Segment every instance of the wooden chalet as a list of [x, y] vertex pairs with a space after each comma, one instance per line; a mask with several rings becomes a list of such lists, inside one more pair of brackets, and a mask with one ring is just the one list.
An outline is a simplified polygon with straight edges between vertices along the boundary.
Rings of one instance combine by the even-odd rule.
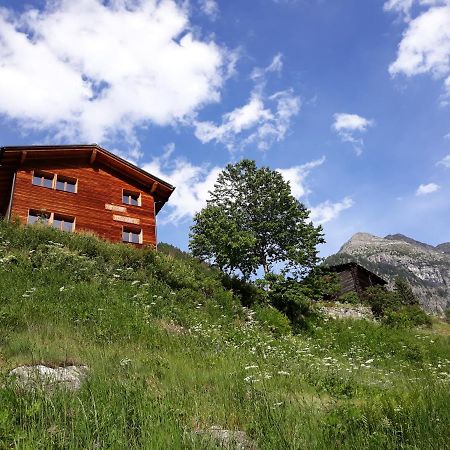
[[7, 220], [18, 218], [22, 223], [31, 224], [40, 221], [64, 231], [91, 231], [108, 240], [115, 242], [125, 242], [141, 245], [157, 245], [156, 216], [174, 191], [174, 187], [97, 145], [40, 146], [0, 147], [0, 215]]
[[356, 292], [358, 296], [362, 296], [364, 290], [371, 286], [384, 286], [388, 284], [384, 279], [355, 262], [346, 263], [332, 266], [327, 268], [338, 275], [341, 285], [341, 292], [337, 295], [339, 296], [349, 292]]

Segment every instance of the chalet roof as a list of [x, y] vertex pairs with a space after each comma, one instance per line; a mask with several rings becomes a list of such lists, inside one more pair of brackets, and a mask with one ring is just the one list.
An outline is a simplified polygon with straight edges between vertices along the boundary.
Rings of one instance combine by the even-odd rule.
[[70, 160], [75, 162], [91, 164], [97, 163], [110, 168], [118, 174], [123, 176], [137, 183], [154, 195], [156, 200], [155, 205], [157, 213], [167, 201], [174, 190], [176, 188], [165, 181], [110, 152], [96, 144], [89, 144], [87, 145], [44, 145], [22, 146], [10, 146], [0, 147], [0, 169], [16, 169], [22, 165], [31, 166], [35, 163], [44, 162], [55, 164], [56, 163]]
[[372, 279], [376, 280], [379, 284], [384, 285], [388, 284], [388, 282], [373, 272], [364, 267], [358, 263], [354, 262], [348, 262], [346, 263], [339, 264], [333, 265], [328, 267], [329, 270], [335, 272], [343, 272], [349, 270], [353, 268], [357, 268], [371, 276]]

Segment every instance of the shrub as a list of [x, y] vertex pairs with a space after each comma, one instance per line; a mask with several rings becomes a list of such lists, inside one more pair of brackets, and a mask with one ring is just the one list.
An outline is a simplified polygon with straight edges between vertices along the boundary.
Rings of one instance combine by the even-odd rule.
[[293, 279], [285, 279], [284, 277], [276, 275], [268, 275], [262, 282], [266, 283], [266, 287], [265, 294], [267, 299], [267, 303], [275, 308], [287, 316], [291, 322], [294, 330], [305, 329], [309, 328], [309, 319], [315, 317], [317, 314], [310, 299], [305, 294], [303, 285]]
[[408, 283], [406, 279], [402, 277], [397, 277], [395, 280], [395, 292], [401, 304], [406, 305], [419, 305], [419, 302], [411, 287]]
[[292, 328], [289, 319], [282, 313], [273, 307], [271, 306], [260, 306], [255, 308], [255, 318], [261, 323], [267, 327], [271, 332], [277, 336], [282, 336], [291, 334]]
[[321, 267], [317, 267], [312, 269], [306, 278], [300, 282], [301, 288], [304, 295], [309, 299], [315, 301], [320, 301], [324, 299], [336, 299], [342, 288], [339, 276], [336, 273], [332, 272], [325, 268]]
[[339, 302], [353, 304], [353, 305], [361, 303], [361, 300], [357, 293], [353, 291], [345, 293], [339, 297], [338, 296], [338, 300]]
[[365, 292], [365, 300], [370, 306], [375, 317], [379, 319], [384, 323], [391, 326], [405, 327], [422, 326], [431, 326], [431, 319], [420, 307], [417, 300], [408, 284], [403, 280], [396, 279], [396, 289], [392, 292], [378, 286], [368, 288]]
[[386, 290], [380, 286], [370, 286], [364, 293], [364, 300], [370, 306], [375, 317], [380, 318], [383, 316], [386, 310], [391, 309], [395, 306], [396, 302], [395, 294]]
[[382, 319], [383, 323], [393, 326], [401, 326], [405, 327], [416, 326], [431, 326], [431, 319], [419, 306], [415, 305], [409, 305], [398, 308], [400, 309], [390, 309], [386, 311]]

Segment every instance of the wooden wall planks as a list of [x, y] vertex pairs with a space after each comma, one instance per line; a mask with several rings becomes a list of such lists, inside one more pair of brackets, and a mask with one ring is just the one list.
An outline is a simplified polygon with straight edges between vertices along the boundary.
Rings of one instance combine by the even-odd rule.
[[[23, 167], [18, 170], [14, 192], [12, 217], [19, 217], [22, 222], [27, 223], [28, 209], [41, 210], [76, 217], [76, 231], [92, 231], [104, 238], [114, 242], [122, 242], [122, 228], [128, 224], [113, 220], [114, 211], [105, 207], [106, 204], [125, 207], [126, 211], [119, 214], [139, 221], [139, 225], [132, 225], [143, 230], [143, 245], [155, 245], [156, 241], [154, 205], [154, 199], [150, 192], [150, 187], [146, 190], [142, 190], [142, 186], [132, 184], [118, 177], [116, 173], [100, 167], [86, 165], [82, 167], [68, 164], [58, 164], [58, 167], [41, 166]], [[32, 185], [32, 173], [34, 168], [44, 170], [78, 180], [78, 189], [76, 194]], [[142, 193], [142, 206], [123, 205], [122, 200], [122, 189], [124, 189]]]

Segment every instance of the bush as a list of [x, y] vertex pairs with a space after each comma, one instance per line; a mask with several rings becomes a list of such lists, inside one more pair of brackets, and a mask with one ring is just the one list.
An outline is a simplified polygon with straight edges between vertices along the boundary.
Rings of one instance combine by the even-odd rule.
[[431, 326], [432, 322], [430, 318], [419, 306], [413, 305], [408, 305], [400, 308], [396, 310], [392, 309], [387, 310], [384, 315], [382, 321], [386, 324], [393, 326], [407, 327], [416, 326]]
[[294, 330], [305, 329], [309, 329], [309, 320], [317, 315], [312, 303], [309, 298], [305, 295], [304, 286], [294, 279], [285, 279], [284, 277], [276, 275], [267, 275], [263, 281], [266, 287], [265, 294], [267, 299], [267, 303], [288, 317], [292, 325]]
[[388, 291], [381, 287], [371, 287], [366, 290], [364, 299], [370, 306], [375, 317], [379, 319], [385, 324], [392, 326], [406, 327], [421, 326], [431, 326], [431, 320], [427, 314], [421, 309], [416, 298], [408, 284], [403, 280], [396, 279], [396, 286], [394, 291]]
[[282, 313], [273, 307], [269, 306], [261, 306], [255, 308], [255, 318], [261, 323], [267, 327], [271, 332], [277, 336], [282, 336], [291, 334], [292, 330], [290, 322], [288, 318]]
[[365, 290], [364, 295], [364, 301], [368, 303], [371, 308], [373, 313], [376, 318], [380, 318], [384, 315], [385, 311], [393, 308], [397, 302], [396, 298], [394, 293], [386, 290], [380, 286], [371, 286]]
[[343, 303], [347, 303], [355, 305], [361, 303], [361, 300], [357, 293], [353, 291], [345, 293], [344, 294], [339, 297], [338, 296], [338, 301]]

